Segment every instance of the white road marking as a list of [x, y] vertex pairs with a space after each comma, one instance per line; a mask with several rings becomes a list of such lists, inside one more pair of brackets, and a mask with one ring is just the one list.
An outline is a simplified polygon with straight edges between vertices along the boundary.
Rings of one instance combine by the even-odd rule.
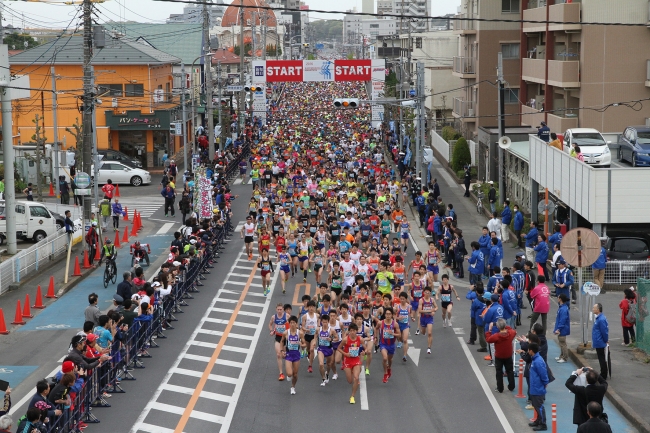
[[415, 347], [413, 341], [414, 340], [408, 339], [409, 350], [409, 354], [408, 357], [413, 361], [416, 366], [419, 366], [419, 359], [421, 351], [421, 349]]
[[237, 178], [233, 183], [233, 185], [239, 185], [243, 182], [242, 181], [241, 177]]
[[464, 341], [463, 337], [458, 337], [461, 346], [466, 357], [493, 409], [503, 428], [505, 433], [514, 433], [514, 431], [498, 403], [478, 366], [477, 365], [472, 355]]
[[174, 430], [153, 425], [146, 423], [140, 423], [137, 430], [146, 432], [151, 433], [174, 433]]
[[456, 334], [460, 335], [465, 334], [464, 329], [462, 328], [453, 328], [455, 334]]
[[[211, 374], [208, 377], [209, 380], [228, 383], [232, 384], [236, 384], [239, 379], [221, 375]], [[187, 375], [188, 376], [202, 378], [203, 372], [196, 371], [180, 368], [173, 368], [172, 373]]]
[[160, 228], [156, 234], [159, 235], [165, 234], [176, 224], [172, 222], [173, 223], [166, 223]]
[[359, 388], [360, 394], [360, 400], [361, 410], [369, 410], [369, 406], [368, 395], [367, 391], [366, 378], [364, 373], [364, 369], [362, 368], [360, 373], [359, 380], [360, 384]]

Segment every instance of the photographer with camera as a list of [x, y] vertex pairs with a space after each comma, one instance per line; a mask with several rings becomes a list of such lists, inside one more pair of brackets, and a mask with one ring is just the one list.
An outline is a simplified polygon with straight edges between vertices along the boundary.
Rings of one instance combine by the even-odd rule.
[[[573, 423], [579, 426], [589, 420], [589, 416], [587, 412], [587, 405], [591, 402], [597, 402], [602, 406], [604, 396], [608, 388], [608, 384], [602, 376], [589, 367], [584, 367], [573, 372], [564, 385], [575, 395], [573, 414]], [[603, 412], [600, 419], [607, 420], [607, 416]]]

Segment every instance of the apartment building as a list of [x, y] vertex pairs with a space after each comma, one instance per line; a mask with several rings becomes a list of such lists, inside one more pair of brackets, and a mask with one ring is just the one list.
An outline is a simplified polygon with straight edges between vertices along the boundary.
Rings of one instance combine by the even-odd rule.
[[411, 32], [424, 32], [429, 30], [429, 19], [414, 19], [409, 17], [416, 16], [427, 17], [431, 15], [431, 0], [392, 0], [392, 6], [393, 14], [400, 15], [402, 14], [408, 17], [402, 18], [397, 17], [398, 27], [400, 33], [409, 33], [409, 27]]
[[[498, 56], [499, 51], [503, 54], [504, 80], [508, 83], [505, 101], [505, 113], [511, 115], [506, 117], [506, 126], [519, 126], [520, 118], [514, 114], [519, 113], [521, 24], [517, 23], [476, 21], [477, 18], [513, 20], [518, 20], [521, 14], [521, 0], [462, 0], [458, 13], [455, 17], [453, 31], [460, 36], [458, 55], [453, 57], [452, 74], [458, 78], [457, 87], [464, 87], [461, 96], [454, 97], [452, 113], [457, 127], [467, 138], [477, 141], [479, 127], [495, 127], [498, 123], [498, 93], [496, 85]], [[489, 143], [485, 143], [479, 151], [479, 159], [489, 155]]]
[[[521, 16], [524, 20], [549, 21], [549, 24], [523, 23], [521, 31], [522, 78], [520, 88], [522, 123], [534, 126], [545, 120], [552, 131], [561, 133], [570, 128], [589, 127], [605, 132], [622, 132], [626, 126], [644, 124], [650, 116], [650, 103], [639, 104], [634, 107], [620, 106], [610, 108], [603, 112], [581, 109], [581, 107], [599, 107], [612, 103], [650, 98], [650, 21], [648, 0], [591, 0], [582, 2], [574, 0], [522, 0]], [[637, 26], [602, 26], [582, 23], [614, 23], [633, 24]]]

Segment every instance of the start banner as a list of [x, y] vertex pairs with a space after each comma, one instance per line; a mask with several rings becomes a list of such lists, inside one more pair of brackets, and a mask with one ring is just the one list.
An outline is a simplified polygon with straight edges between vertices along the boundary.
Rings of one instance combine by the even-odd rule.
[[359, 59], [359, 60], [269, 60], [265, 61], [261, 60], [253, 61], [253, 71], [252, 84], [260, 84], [271, 82], [283, 82], [344, 81], [372, 81], [377, 74], [373, 74], [374, 68], [384, 70], [384, 60]]

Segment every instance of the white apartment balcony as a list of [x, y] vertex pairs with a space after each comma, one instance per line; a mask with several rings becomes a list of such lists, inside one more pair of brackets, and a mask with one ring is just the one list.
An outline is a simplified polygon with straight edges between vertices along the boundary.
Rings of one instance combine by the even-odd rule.
[[461, 118], [465, 122], [471, 122], [475, 121], [475, 115], [476, 117], [475, 108], [475, 101], [467, 101], [462, 98], [455, 97], [453, 100], [453, 108], [452, 115], [457, 118]]
[[471, 79], [476, 78], [476, 69], [477, 59], [473, 57], [458, 57], [453, 57], [453, 62], [452, 75], [465, 79]]
[[462, 35], [476, 34], [476, 26], [474, 21], [470, 20], [464, 20], [469, 16], [466, 14], [460, 14], [455, 16], [453, 29], [454, 33]]

